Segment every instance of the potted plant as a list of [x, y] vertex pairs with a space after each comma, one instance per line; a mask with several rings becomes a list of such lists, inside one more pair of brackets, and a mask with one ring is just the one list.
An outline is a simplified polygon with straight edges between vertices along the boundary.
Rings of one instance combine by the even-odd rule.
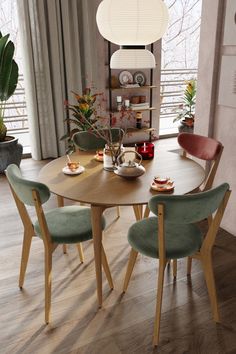
[[194, 125], [195, 111], [196, 89], [196, 81], [197, 80], [194, 79], [187, 81], [186, 87], [184, 91], [184, 97], [183, 95], [184, 104], [179, 105], [179, 107], [175, 110], [178, 114], [176, 118], [174, 118], [173, 122], [180, 120], [180, 124], [178, 128], [180, 133], [181, 132], [183, 131], [192, 133], [193, 131]]
[[[95, 104], [97, 97], [100, 97], [104, 94], [98, 93], [93, 94], [91, 88], [85, 88], [82, 94], [78, 94], [74, 92], [73, 93], [76, 104], [71, 104], [67, 101], [63, 102], [68, 110], [68, 114], [65, 120], [67, 124], [67, 133], [61, 137], [61, 141], [62, 140], [66, 139], [68, 147], [67, 150], [67, 154], [69, 154], [76, 150], [73, 142], [72, 137], [76, 132], [81, 131], [86, 131], [91, 129], [98, 120], [99, 118], [98, 112]], [[72, 117], [69, 113], [70, 110], [72, 113]], [[99, 107], [102, 105], [98, 102]]]
[[[106, 101], [103, 93], [97, 93], [93, 94], [91, 88], [85, 88], [82, 94], [73, 93], [76, 104], [70, 104], [67, 100], [65, 103], [68, 113], [66, 120], [68, 131], [60, 140], [66, 139], [68, 147], [67, 154], [69, 154], [75, 151], [75, 146], [72, 138], [75, 133], [79, 131], [88, 131], [100, 138], [102, 138], [108, 147], [114, 163], [121, 150], [123, 139], [126, 133], [126, 124], [132, 119], [134, 119], [134, 113], [130, 110], [123, 109], [117, 113], [119, 117], [116, 117], [114, 113], [108, 112], [108, 113], [103, 105]], [[115, 126], [118, 119], [120, 123], [124, 120], [125, 126], [122, 126], [122, 133], [118, 142], [113, 143], [112, 139], [111, 126]]]
[[7, 128], [4, 122], [4, 116], [6, 105], [7, 100], [12, 96], [15, 91], [18, 81], [18, 66], [13, 58], [15, 50], [13, 42], [9, 40], [9, 34], [2, 36], [0, 31], [0, 174], [4, 171], [9, 164], [14, 163], [19, 166], [21, 160], [22, 152], [22, 146], [18, 143], [18, 139], [11, 136], [7, 136]]

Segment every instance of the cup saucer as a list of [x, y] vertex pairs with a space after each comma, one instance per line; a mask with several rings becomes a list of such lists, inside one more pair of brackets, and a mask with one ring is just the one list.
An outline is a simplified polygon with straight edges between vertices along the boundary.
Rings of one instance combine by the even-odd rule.
[[62, 171], [64, 174], [71, 175], [77, 175], [83, 173], [85, 169], [84, 167], [80, 165], [75, 171], [71, 171], [68, 166], [63, 167]]
[[169, 179], [167, 182], [168, 183], [162, 184], [157, 184], [154, 182], [151, 183], [151, 188], [156, 191], [162, 192], [166, 192], [173, 191], [175, 186], [174, 187], [174, 182]]

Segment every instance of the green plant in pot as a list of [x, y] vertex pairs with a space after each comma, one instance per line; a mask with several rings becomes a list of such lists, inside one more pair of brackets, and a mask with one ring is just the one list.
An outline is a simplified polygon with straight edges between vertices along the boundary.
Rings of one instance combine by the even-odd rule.
[[194, 123], [195, 115], [196, 92], [196, 80], [192, 79], [192, 80], [187, 81], [186, 87], [184, 91], [184, 95], [183, 97], [184, 103], [180, 105], [179, 106], [175, 111], [178, 115], [174, 118], [173, 122], [180, 121], [179, 131], [181, 132], [182, 131], [193, 132]]
[[2, 36], [0, 31], [0, 172], [3, 172], [7, 166], [11, 163], [15, 163], [19, 166], [22, 154], [22, 146], [18, 143], [18, 139], [14, 138], [15, 137], [6, 136], [7, 132], [7, 128], [4, 122], [4, 117], [6, 105], [7, 100], [12, 96], [15, 91], [18, 81], [18, 66], [13, 57], [14, 57], [15, 47], [12, 41], [9, 40], [9, 34]]

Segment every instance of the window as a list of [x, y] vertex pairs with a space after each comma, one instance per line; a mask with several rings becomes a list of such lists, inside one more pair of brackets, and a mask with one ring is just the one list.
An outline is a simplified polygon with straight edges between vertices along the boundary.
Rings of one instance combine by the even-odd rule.
[[3, 36], [10, 32], [10, 39], [14, 42], [15, 46], [15, 59], [19, 67], [19, 79], [17, 88], [13, 96], [8, 100], [6, 104], [5, 117], [4, 121], [8, 129], [8, 135], [13, 135], [19, 138], [19, 142], [23, 145], [23, 153], [30, 153], [29, 136], [28, 122], [27, 115], [25, 95], [23, 74], [22, 73], [22, 54], [19, 37], [18, 29], [17, 4], [16, 6], [17, 0], [1, 0], [0, 5], [0, 27]]
[[193, 78], [197, 78], [198, 57], [201, 15], [201, 8], [202, 0], [165, 0], [169, 10], [170, 18], [168, 30], [162, 40], [162, 55], [161, 78], [161, 101], [160, 124], [160, 136], [174, 134], [178, 132], [177, 126], [180, 122], [172, 123], [176, 115], [175, 110], [179, 104], [183, 103], [182, 97], [186, 81]]

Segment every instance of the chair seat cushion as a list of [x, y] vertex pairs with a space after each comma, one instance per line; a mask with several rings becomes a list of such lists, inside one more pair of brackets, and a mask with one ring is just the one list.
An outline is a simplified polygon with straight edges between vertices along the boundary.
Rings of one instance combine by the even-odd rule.
[[[202, 242], [202, 235], [200, 229], [196, 225], [192, 224], [165, 224], [165, 236], [166, 258], [171, 259], [176, 259], [185, 257], [193, 254], [199, 250], [201, 246]], [[131, 226], [128, 232], [128, 240], [133, 249], [147, 256], [154, 258], [158, 258], [158, 224], [157, 217], [150, 217], [137, 222]]]
[[[53, 242], [58, 243], [76, 243], [92, 239], [91, 213], [91, 209], [89, 207], [79, 206], [67, 206], [64, 207], [53, 209], [45, 213], [45, 215], [49, 231]], [[34, 225], [35, 232], [41, 239], [42, 237], [41, 232], [38, 221]], [[103, 217], [102, 222], [102, 226], [104, 230], [105, 227], [105, 220]]]

